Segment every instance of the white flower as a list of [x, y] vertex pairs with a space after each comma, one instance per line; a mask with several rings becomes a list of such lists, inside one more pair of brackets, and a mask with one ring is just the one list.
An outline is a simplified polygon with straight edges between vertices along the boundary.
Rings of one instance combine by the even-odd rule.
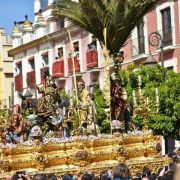
[[38, 126], [34, 126], [31, 130], [31, 136], [33, 137], [37, 137], [42, 135], [42, 131], [40, 127]]

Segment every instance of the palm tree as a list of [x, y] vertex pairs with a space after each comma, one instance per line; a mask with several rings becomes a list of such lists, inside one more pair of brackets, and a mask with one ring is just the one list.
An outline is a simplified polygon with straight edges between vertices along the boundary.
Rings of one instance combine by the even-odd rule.
[[[110, 60], [110, 57], [112, 57], [116, 65], [116, 61], [118, 57], [118, 54], [121, 48], [126, 44], [127, 40], [131, 33], [131, 32], [135, 27], [141, 21], [143, 17], [159, 0], [79, 0], [79, 2], [75, 2], [71, 0], [56, 0], [56, 7], [53, 12], [54, 15], [62, 18], [67, 18], [75, 25], [93, 34], [99, 41], [102, 47], [104, 54], [105, 60], [106, 62]], [[119, 66], [116, 66], [115, 65], [114, 70], [116, 78], [118, 79], [119, 70]], [[110, 97], [110, 88], [108, 88], [103, 91], [106, 93], [105, 97]], [[110, 86], [110, 79], [105, 79], [106, 83]], [[105, 98], [108, 104], [110, 105], [110, 98]], [[105, 78], [109, 78], [109, 74], [107, 73]], [[106, 35], [104, 35], [104, 30], [106, 30]], [[118, 103], [122, 105], [124, 103]]]
[[71, 0], [56, 0], [56, 7], [57, 7], [54, 11], [54, 15], [67, 18], [73, 22], [73, 24], [78, 26], [83, 29], [88, 31], [94, 35], [101, 43], [105, 44], [105, 40], [103, 34], [105, 27], [107, 30], [107, 48], [112, 56], [116, 56], [119, 51], [125, 44], [132, 31], [135, 27], [141, 21], [143, 16], [156, 4], [158, 0], [79, 0], [79, 2], [75, 2]]

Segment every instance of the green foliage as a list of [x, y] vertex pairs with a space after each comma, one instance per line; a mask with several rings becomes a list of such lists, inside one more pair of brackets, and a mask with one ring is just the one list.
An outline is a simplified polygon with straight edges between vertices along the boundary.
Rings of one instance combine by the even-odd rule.
[[64, 99], [69, 99], [70, 97], [68, 93], [64, 90], [61, 90], [60, 93], [60, 97]]
[[141, 114], [137, 114], [137, 115], [133, 117], [133, 121], [136, 126], [141, 130], [142, 130], [143, 124], [143, 116]]
[[94, 92], [94, 98], [95, 96], [94, 101], [96, 107], [97, 113], [97, 114], [96, 118], [99, 126], [100, 126], [100, 129], [101, 133], [109, 133], [110, 131], [110, 124], [108, 118], [107, 120], [107, 116], [105, 110], [106, 105], [104, 100], [103, 97], [103, 93], [101, 89], [96, 89]]
[[[152, 129], [155, 134], [172, 137], [178, 139], [179, 139], [180, 125], [180, 74], [162, 68], [158, 65], [150, 67], [141, 66], [138, 70], [134, 71], [132, 67], [127, 71], [120, 71], [120, 75], [121, 79], [124, 83], [123, 84], [127, 92], [130, 105], [133, 107], [133, 103], [132, 92], [134, 90], [138, 91], [138, 83], [137, 81], [139, 73], [142, 79], [142, 87], [145, 96], [150, 98], [151, 103], [150, 110], [148, 116], [148, 124], [150, 129]], [[134, 123], [140, 127], [141, 129], [142, 125], [142, 118], [141, 113], [133, 117]], [[157, 113], [155, 104], [156, 104], [155, 88], [158, 87], [159, 91], [159, 95], [160, 101], [159, 110]], [[138, 99], [138, 93], [136, 93], [137, 97]]]

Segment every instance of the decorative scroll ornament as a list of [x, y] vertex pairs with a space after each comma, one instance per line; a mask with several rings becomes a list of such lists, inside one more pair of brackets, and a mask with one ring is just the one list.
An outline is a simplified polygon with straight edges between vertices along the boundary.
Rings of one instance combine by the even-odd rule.
[[86, 151], [79, 151], [75, 154], [75, 158], [78, 160], [86, 160], [88, 157], [88, 152]]
[[162, 38], [160, 34], [157, 32], [152, 32], [149, 36], [149, 44], [152, 46], [156, 46], [154, 47], [160, 46], [162, 42]]

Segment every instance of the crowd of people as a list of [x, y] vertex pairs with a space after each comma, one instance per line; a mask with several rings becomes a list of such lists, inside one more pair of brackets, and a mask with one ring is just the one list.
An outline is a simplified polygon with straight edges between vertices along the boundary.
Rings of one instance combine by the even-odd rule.
[[110, 168], [106, 171], [102, 171], [99, 175], [95, 175], [93, 171], [91, 170], [88, 171], [84, 173], [80, 173], [76, 176], [72, 174], [66, 174], [60, 177], [57, 177], [54, 173], [48, 174], [39, 174], [33, 175], [35, 176], [31, 178], [26, 171], [21, 171], [17, 172], [10, 178], [7, 179], [10, 180], [180, 180], [180, 151], [177, 152], [168, 154], [169, 157], [172, 158], [172, 162], [167, 166], [160, 168], [159, 169], [157, 173], [151, 172], [149, 168], [148, 167], [144, 167], [142, 171], [138, 173], [134, 176], [132, 176], [130, 169], [126, 164], [122, 163], [121, 163], [115, 167], [111, 168]]

